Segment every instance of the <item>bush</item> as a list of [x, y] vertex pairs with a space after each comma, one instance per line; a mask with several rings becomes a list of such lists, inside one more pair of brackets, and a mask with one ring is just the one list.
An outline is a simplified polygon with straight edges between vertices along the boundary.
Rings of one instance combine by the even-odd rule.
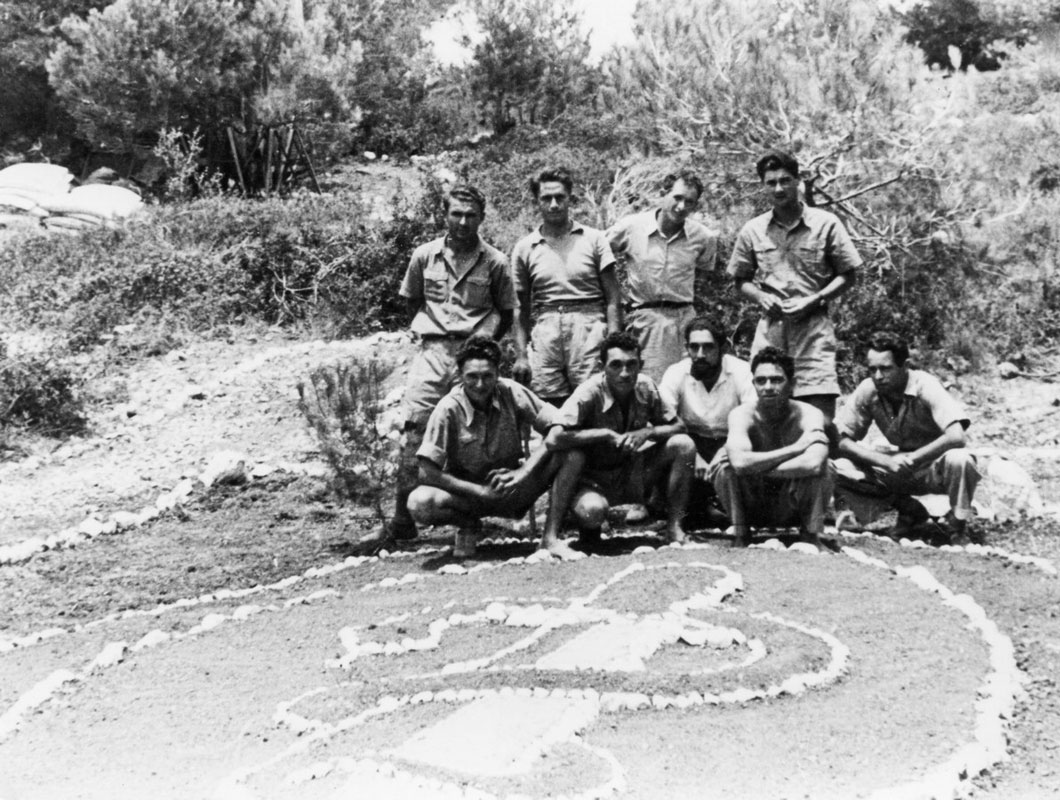
[[78, 391], [79, 382], [70, 368], [47, 356], [36, 355], [28, 357], [8, 358], [0, 347], [0, 432], [12, 427], [31, 427], [45, 435], [62, 436], [83, 432], [86, 424], [83, 403]]

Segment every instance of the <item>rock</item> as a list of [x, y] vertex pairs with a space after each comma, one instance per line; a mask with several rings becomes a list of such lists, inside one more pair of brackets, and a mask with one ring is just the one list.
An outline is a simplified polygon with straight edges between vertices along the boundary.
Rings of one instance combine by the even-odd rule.
[[212, 455], [199, 478], [206, 488], [216, 483], [220, 485], [235, 485], [246, 483], [249, 479], [246, 466], [247, 458], [245, 454], [235, 451], [221, 451]]
[[110, 519], [114, 522], [117, 530], [123, 530], [137, 526], [140, 522], [139, 515], [126, 511], [117, 511], [112, 514]]
[[92, 517], [88, 517], [79, 524], [78, 531], [89, 537], [94, 537], [100, 535], [103, 531], [103, 523], [97, 519]]
[[998, 367], [998, 371], [1001, 378], [1006, 379], [1011, 379], [1019, 376], [1020, 372], [1019, 368], [1011, 362], [1007, 361], [999, 364]]

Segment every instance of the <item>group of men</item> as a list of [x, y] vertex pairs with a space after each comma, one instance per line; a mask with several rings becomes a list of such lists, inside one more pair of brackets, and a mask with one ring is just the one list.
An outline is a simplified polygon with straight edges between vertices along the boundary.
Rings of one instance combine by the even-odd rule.
[[[510, 259], [478, 237], [487, 201], [473, 186], [456, 186], [445, 195], [446, 235], [415, 250], [402, 285], [421, 348], [411, 367], [405, 398], [405, 443], [399, 466], [395, 515], [382, 537], [415, 538], [417, 523], [458, 525], [455, 555], [472, 555], [483, 516], [521, 517], [548, 491], [548, 513], [539, 546], [564, 559], [579, 556], [560, 536], [567, 519], [577, 524], [582, 551], [594, 548], [612, 505], [636, 504], [665, 516], [665, 536], [682, 543], [689, 510], [732, 530], [734, 545], [747, 545], [754, 527], [797, 525], [804, 539], [817, 544], [835, 497], [869, 495], [887, 500], [898, 512], [896, 531], [909, 532], [928, 518], [913, 494], [947, 492], [952, 507], [943, 524], [953, 536], [963, 536], [979, 474], [963, 437], [970, 420], [936, 378], [907, 366], [908, 345], [893, 334], [880, 333], [868, 344], [869, 375], [837, 413], [836, 335], [828, 314], [829, 303], [852, 285], [862, 260], [837, 216], [804, 203], [800, 195], [798, 163], [791, 155], [774, 150], [758, 161], [755, 169], [773, 208], [748, 222], [738, 235], [727, 270], [741, 294], [762, 307], [749, 364], [726, 352], [728, 333], [693, 309], [699, 275], [716, 268], [719, 239], [692, 217], [705, 188], [691, 171], [665, 177], [658, 206], [621, 219], [605, 233], [572, 219], [573, 177], [563, 168], [544, 170], [529, 183], [542, 223], [515, 245]], [[498, 342], [511, 329], [516, 349], [511, 379], [501, 377], [502, 351]], [[871, 447], [863, 440], [874, 421], [888, 445]], [[615, 256], [624, 260], [626, 284], [620, 283]], [[530, 448], [533, 428], [541, 435], [538, 447]]]

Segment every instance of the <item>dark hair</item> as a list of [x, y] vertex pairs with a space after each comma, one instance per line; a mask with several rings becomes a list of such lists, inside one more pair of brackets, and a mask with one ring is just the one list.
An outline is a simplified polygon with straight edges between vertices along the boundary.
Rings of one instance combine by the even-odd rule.
[[788, 171], [796, 180], [800, 174], [798, 162], [793, 155], [787, 152], [779, 150], [771, 150], [759, 159], [756, 164], [756, 171], [760, 180], [764, 180], [765, 172], [778, 169]]
[[773, 364], [779, 367], [785, 374], [789, 382], [794, 381], [795, 375], [795, 370], [794, 359], [782, 350], [772, 346], [768, 346], [763, 348], [754, 355], [751, 362], [751, 370], [752, 376], [760, 364]]
[[542, 183], [551, 182], [557, 182], [562, 184], [569, 195], [573, 192], [574, 179], [573, 175], [569, 169], [563, 166], [557, 166], [543, 170], [535, 177], [530, 180], [529, 184], [530, 192], [535, 200], [539, 198], [540, 187]]
[[449, 212], [452, 200], [474, 203], [478, 206], [480, 214], [484, 215], [486, 208], [486, 198], [476, 187], [466, 184], [457, 185], [448, 190], [444, 196], [443, 200], [445, 213]]
[[627, 331], [616, 331], [607, 335], [601, 344], [600, 349], [600, 360], [606, 364], [608, 351], [613, 348], [629, 351], [635, 351], [639, 358], [641, 355], [641, 347], [637, 338], [631, 333]]
[[709, 332], [720, 350], [724, 348], [727, 341], [727, 336], [722, 326], [713, 319], [705, 315], [696, 317], [686, 324], [684, 331], [684, 340], [686, 344], [690, 341], [691, 334], [696, 331], [705, 331]]
[[501, 346], [490, 337], [480, 334], [470, 336], [459, 349], [456, 355], [456, 361], [458, 369], [462, 370], [465, 363], [473, 359], [482, 359], [491, 362], [494, 366], [499, 368], [502, 358]]
[[880, 352], [891, 351], [896, 365], [900, 366], [904, 365], [909, 355], [909, 348], [907, 342], [894, 332], [885, 330], [872, 333], [868, 343], [868, 349]]
[[696, 174], [690, 170], [683, 170], [676, 173], [669, 174], [664, 177], [661, 186], [663, 192], [668, 193], [678, 181], [683, 182], [686, 186], [694, 189], [697, 193], [697, 200], [703, 197], [704, 187], [702, 182]]

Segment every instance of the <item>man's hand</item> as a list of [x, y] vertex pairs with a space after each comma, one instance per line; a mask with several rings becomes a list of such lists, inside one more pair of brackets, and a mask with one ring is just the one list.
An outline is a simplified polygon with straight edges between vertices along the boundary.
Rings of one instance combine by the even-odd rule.
[[618, 449], [625, 453], [636, 453], [645, 443], [649, 441], [652, 434], [652, 428], [643, 428], [626, 433], [620, 436], [618, 445]]
[[782, 300], [775, 295], [764, 291], [759, 291], [758, 298], [758, 302], [768, 318], [773, 319], [780, 319], [784, 314]]
[[884, 461], [883, 470], [889, 474], [903, 476], [909, 475], [916, 470], [916, 465], [910, 453], [898, 453], [891, 456], [883, 456]]
[[487, 482], [492, 494], [498, 498], [503, 499], [513, 494], [524, 477], [522, 470], [501, 469], [497, 469], [490, 472], [487, 476]]
[[802, 297], [788, 298], [781, 301], [780, 306], [782, 311], [785, 316], [796, 320], [806, 316], [816, 310], [819, 306], [819, 300], [815, 294], [808, 297]]
[[695, 458], [694, 469], [694, 478], [701, 481], [707, 480], [709, 471], [709, 464], [697, 453]]
[[804, 452], [812, 446], [818, 444], [823, 444], [827, 446], [829, 443], [828, 438], [824, 431], [820, 430], [810, 430], [802, 434], [795, 444]]
[[512, 368], [512, 374], [514, 379], [522, 385], [529, 386], [532, 372], [528, 359], [524, 356], [516, 360]]

